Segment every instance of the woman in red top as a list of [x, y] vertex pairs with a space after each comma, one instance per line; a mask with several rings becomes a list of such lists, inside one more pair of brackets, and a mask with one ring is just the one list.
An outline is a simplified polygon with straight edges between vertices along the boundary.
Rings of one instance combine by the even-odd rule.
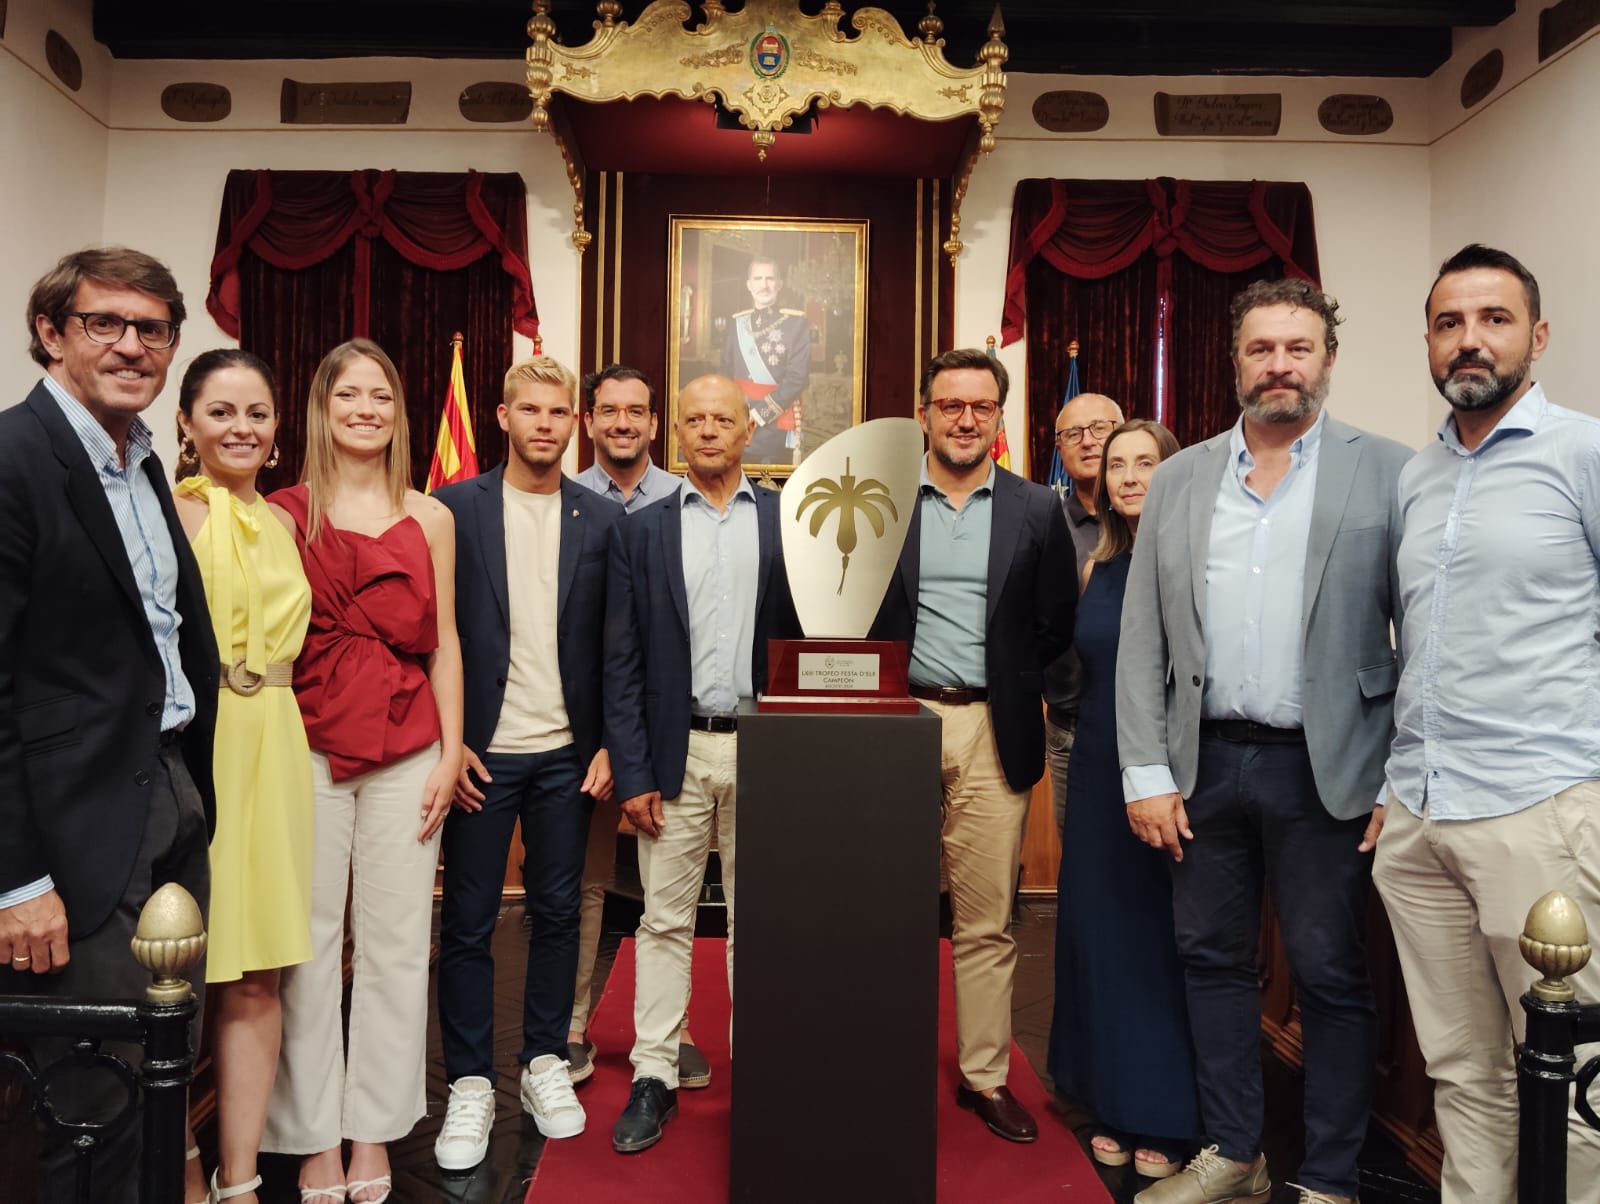
[[[454, 616], [454, 525], [446, 507], [408, 487], [409, 449], [402, 389], [395, 366], [376, 344], [357, 338], [329, 352], [315, 373], [308, 401], [307, 456], [301, 483], [271, 497], [292, 516], [313, 599], [310, 629], [295, 667], [294, 685], [312, 752], [316, 797], [311, 962], [286, 970], [283, 980], [283, 1045], [263, 1149], [305, 1155], [299, 1178], [305, 1204], [378, 1203], [391, 1194], [387, 1142], [405, 1136], [425, 1112], [424, 1065], [429, 940], [438, 835], [462, 761], [462, 663]], [[348, 1049], [341, 1047], [341, 958], [347, 900], [354, 948]], [[340, 1153], [344, 1138], [353, 1143], [348, 1171]]]

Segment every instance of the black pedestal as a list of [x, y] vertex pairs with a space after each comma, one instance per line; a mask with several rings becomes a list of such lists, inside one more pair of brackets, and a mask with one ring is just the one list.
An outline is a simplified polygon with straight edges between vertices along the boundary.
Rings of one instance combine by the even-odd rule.
[[855, 1201], [933, 1202], [935, 1198], [940, 782], [940, 722], [924, 707], [918, 715], [759, 714], [748, 704], [739, 720], [735, 970], [730, 1197], [736, 1202], [849, 1204]]

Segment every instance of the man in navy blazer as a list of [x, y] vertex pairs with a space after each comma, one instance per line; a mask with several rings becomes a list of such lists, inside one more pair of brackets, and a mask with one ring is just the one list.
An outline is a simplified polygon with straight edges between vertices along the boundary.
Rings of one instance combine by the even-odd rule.
[[1011, 1038], [1011, 997], [1016, 951], [1009, 924], [1029, 796], [1044, 767], [1043, 672], [1071, 641], [1077, 596], [1074, 547], [1056, 494], [1000, 468], [991, 458], [1009, 383], [1004, 365], [981, 350], [952, 350], [932, 359], [923, 374], [919, 420], [929, 440], [918, 506], [912, 516], [899, 566], [873, 628], [872, 638], [902, 640], [911, 645], [910, 690], [942, 718], [943, 819], [942, 846], [952, 906], [958, 1055], [962, 1079], [957, 1101], [1005, 1139], [1029, 1143], [1038, 1137], [1035, 1121], [1006, 1089]]
[[[186, 311], [171, 271], [150, 256], [124, 248], [98, 248], [69, 254], [36, 284], [29, 299], [30, 353], [45, 375], [23, 402], [0, 417], [0, 992], [101, 999], [141, 995], [149, 979], [128, 952], [141, 907], [159, 886], [177, 881], [205, 908], [209, 891], [208, 840], [215, 813], [211, 765], [220, 663], [200, 577], [142, 415], [163, 387]], [[138, 1125], [130, 1125], [97, 1149], [93, 1159], [96, 1200], [132, 1200], [137, 1193]], [[51, 1100], [67, 1118], [121, 1105], [122, 1089], [99, 1076], [65, 1077], [51, 1086]], [[76, 1161], [59, 1142], [47, 1156], [46, 1195], [70, 1197]], [[41, 1064], [64, 1052], [65, 1041], [34, 1044]], [[203, 962], [187, 974], [199, 993], [205, 984]], [[138, 1051], [118, 1044], [110, 1050], [138, 1061]]]
[[612, 542], [606, 611], [605, 716], [615, 787], [624, 813], [640, 832], [639, 863], [646, 904], [636, 940], [634, 1082], [630, 1101], [613, 1129], [617, 1152], [638, 1152], [659, 1141], [662, 1125], [676, 1113], [679, 1031], [688, 999], [695, 911], [713, 830], [717, 833], [728, 924], [728, 965], [731, 982], [734, 934], [736, 736], [738, 703], [765, 688], [768, 638], [799, 635], [782, 559], [777, 492], [753, 486], [739, 467], [754, 426], [740, 387], [724, 376], [705, 376], [689, 383], [680, 395], [676, 430], [689, 468], [681, 490], [625, 519]]
[[524, 1109], [547, 1138], [580, 1134], [586, 1121], [569, 1079], [565, 1043], [576, 978], [579, 892], [592, 800], [610, 796], [612, 775], [603, 742], [600, 679], [608, 545], [622, 508], [563, 476], [560, 465], [577, 423], [577, 383], [569, 369], [541, 355], [510, 369], [497, 415], [509, 447], [504, 467], [435, 493], [455, 516], [457, 616], [463, 655], [465, 764], [443, 835], [444, 887], [440, 934], [439, 1012], [445, 1067], [452, 1094], [434, 1153], [442, 1169], [465, 1171], [484, 1158], [494, 1117], [494, 968], [490, 948], [514, 825], [521, 819], [530, 950], [524, 991], [521, 1096]]

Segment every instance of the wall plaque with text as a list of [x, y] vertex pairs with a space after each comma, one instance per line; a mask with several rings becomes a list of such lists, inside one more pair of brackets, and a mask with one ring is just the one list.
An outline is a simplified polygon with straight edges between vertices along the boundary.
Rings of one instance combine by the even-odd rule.
[[1463, 108], [1470, 109], [1488, 97], [1500, 83], [1504, 68], [1504, 57], [1501, 50], [1495, 49], [1486, 54], [1471, 66], [1463, 77], [1460, 88], [1460, 102]]
[[1383, 96], [1341, 93], [1329, 96], [1319, 105], [1318, 118], [1325, 131], [1346, 136], [1367, 136], [1384, 133], [1394, 125], [1394, 113], [1390, 104]]
[[469, 86], [459, 95], [458, 106], [461, 115], [467, 120], [480, 123], [509, 123], [527, 120], [532, 113], [533, 100], [525, 84], [499, 81], [483, 81]]
[[1056, 90], [1043, 93], [1034, 100], [1032, 114], [1036, 124], [1049, 131], [1060, 133], [1080, 133], [1098, 131], [1109, 122], [1109, 106], [1105, 97], [1095, 92], [1073, 90]]
[[174, 120], [193, 123], [218, 122], [231, 114], [231, 92], [224, 85], [201, 82], [183, 82], [169, 85], [163, 90], [160, 101], [163, 112]]
[[83, 82], [83, 70], [79, 55], [63, 35], [52, 29], [47, 32], [45, 43], [45, 54], [47, 65], [60, 81], [72, 91], [79, 91]]
[[1538, 27], [1538, 58], [1542, 62], [1564, 49], [1600, 24], [1600, 0], [1561, 0], [1540, 12]]
[[1274, 137], [1280, 129], [1282, 97], [1280, 93], [1230, 94], [1171, 94], [1157, 91], [1154, 98], [1155, 123], [1158, 133], [1163, 136]]
[[284, 78], [280, 101], [280, 117], [283, 124], [404, 124], [408, 118], [412, 87], [410, 82], [302, 82]]

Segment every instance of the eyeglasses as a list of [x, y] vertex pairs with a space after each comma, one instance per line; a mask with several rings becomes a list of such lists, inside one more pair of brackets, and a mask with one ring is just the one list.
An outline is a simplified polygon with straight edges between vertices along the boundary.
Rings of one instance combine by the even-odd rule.
[[959, 421], [965, 409], [970, 408], [975, 420], [981, 423], [992, 419], [1001, 407], [993, 400], [980, 400], [942, 399], [930, 401], [929, 405], [937, 410], [949, 421]]
[[650, 412], [648, 406], [638, 405], [622, 407], [607, 404], [594, 407], [593, 414], [599, 420], [608, 424], [614, 422], [622, 415], [626, 415], [628, 419], [635, 423], [642, 424], [648, 419]]
[[1057, 432], [1057, 441], [1063, 445], [1074, 446], [1081, 444], [1086, 433], [1098, 440], [1103, 440], [1115, 429], [1116, 423], [1108, 420], [1098, 420], [1083, 426], [1072, 426]]
[[94, 342], [112, 346], [122, 340], [129, 325], [135, 329], [139, 342], [148, 349], [159, 350], [169, 348], [175, 343], [178, 332], [178, 324], [167, 320], [147, 319], [128, 320], [119, 315], [109, 313], [68, 311], [62, 317], [77, 317], [82, 323], [86, 334]]

